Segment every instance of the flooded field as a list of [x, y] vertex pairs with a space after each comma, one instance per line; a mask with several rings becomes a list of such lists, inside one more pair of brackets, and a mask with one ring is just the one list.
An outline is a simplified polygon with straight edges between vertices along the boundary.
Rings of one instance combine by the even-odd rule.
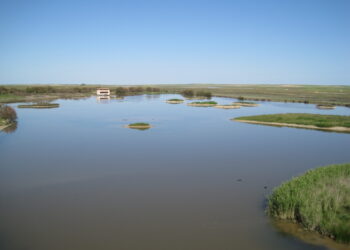
[[[310, 104], [302, 104], [263, 102], [257, 107], [242, 107], [238, 109], [218, 109], [210, 107], [193, 107], [182, 104], [169, 104], [164, 101], [170, 98], [180, 98], [176, 95], [141, 95], [121, 99], [99, 100], [92, 98], [81, 100], [58, 100], [59, 108], [51, 109], [16, 109], [19, 118], [17, 128], [10, 133], [0, 133], [0, 249], [9, 250], [96, 250], [141, 250], [146, 249], [165, 250], [302, 249], [326, 249], [316, 244], [323, 241], [302, 240], [279, 230], [265, 214], [266, 198], [273, 188], [282, 182], [313, 168], [329, 164], [350, 162], [350, 134], [317, 131], [304, 129], [272, 127], [234, 122], [229, 119], [240, 116], [280, 113], [308, 113], [350, 115], [350, 108], [338, 107], [333, 110], [321, 110]], [[126, 125], [140, 122], [150, 123], [152, 128], [144, 130], [128, 129]], [[238, 100], [226, 98], [212, 98], [219, 104], [229, 104]]]

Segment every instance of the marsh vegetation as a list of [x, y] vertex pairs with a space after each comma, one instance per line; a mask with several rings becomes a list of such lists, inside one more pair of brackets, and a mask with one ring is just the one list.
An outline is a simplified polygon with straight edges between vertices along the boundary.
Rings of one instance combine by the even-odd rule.
[[284, 183], [274, 190], [268, 201], [268, 214], [275, 218], [294, 221], [302, 225], [305, 229], [316, 231], [323, 235], [330, 237], [340, 242], [350, 243], [350, 164], [338, 164], [319, 168], [308, 171], [302, 176], [296, 177], [289, 181]]

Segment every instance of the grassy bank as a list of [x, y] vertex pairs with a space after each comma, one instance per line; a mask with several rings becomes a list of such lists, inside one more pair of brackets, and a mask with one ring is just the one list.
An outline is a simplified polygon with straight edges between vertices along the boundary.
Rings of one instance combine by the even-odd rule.
[[302, 176], [294, 178], [290, 181], [284, 183], [274, 190], [268, 201], [268, 214], [275, 218], [286, 220], [291, 220], [301, 224], [305, 229], [316, 231], [321, 234], [332, 238], [339, 242], [350, 243], [350, 164], [339, 164], [318, 168], [307, 172]]
[[334, 130], [341, 130], [342, 127], [345, 130], [350, 130], [350, 116], [330, 115], [311, 114], [301, 113], [288, 113], [286, 114], [273, 114], [269, 115], [247, 116], [234, 118], [233, 120], [238, 121], [261, 124], [269, 125], [284, 126], [301, 127], [310, 128], [329, 129], [334, 128]]

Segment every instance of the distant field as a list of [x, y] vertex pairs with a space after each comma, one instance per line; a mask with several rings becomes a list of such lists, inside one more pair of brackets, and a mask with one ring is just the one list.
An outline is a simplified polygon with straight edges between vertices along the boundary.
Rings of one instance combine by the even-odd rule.
[[180, 92], [185, 89], [190, 89], [197, 91], [209, 90], [215, 96], [238, 98], [249, 100], [264, 100], [282, 102], [297, 102], [321, 104], [344, 105], [350, 106], [350, 86], [334, 86], [326, 85], [328, 86], [318, 85], [240, 85], [210, 84], [189, 84], [185, 85], [153, 85], [169, 92]]
[[210, 92], [214, 96], [238, 98], [242, 100], [271, 101], [284, 102], [296, 102], [335, 105], [350, 106], [350, 86], [296, 85], [242, 85], [237, 84], [233, 85], [219, 84], [170, 84], [168, 85], [147, 85], [131, 86], [125, 85], [121, 86], [111, 85], [4, 85], [0, 86], [0, 102], [16, 102], [39, 99], [61, 98], [64, 97], [68, 98], [94, 95], [97, 87], [109, 87], [113, 94], [117, 94], [130, 95], [146, 93], [180, 93], [185, 90], [193, 90], [196, 94], [205, 91]]

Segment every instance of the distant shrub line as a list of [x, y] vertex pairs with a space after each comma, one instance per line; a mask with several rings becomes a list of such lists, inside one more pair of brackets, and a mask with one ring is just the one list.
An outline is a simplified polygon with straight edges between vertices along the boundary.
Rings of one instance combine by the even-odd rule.
[[203, 91], [203, 90], [195, 92], [195, 91], [189, 89], [187, 90], [182, 90], [180, 94], [187, 98], [199, 97], [203, 97], [209, 99], [212, 97], [212, 93], [209, 91]]

